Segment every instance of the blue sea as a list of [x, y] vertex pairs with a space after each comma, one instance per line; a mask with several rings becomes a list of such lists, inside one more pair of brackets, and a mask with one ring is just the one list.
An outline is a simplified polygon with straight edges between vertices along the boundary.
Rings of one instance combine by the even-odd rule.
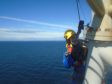
[[11, 42], [5, 41], [7, 42], [0, 42], [0, 84], [70, 84], [71, 82], [71, 69], [67, 69], [63, 66], [62, 62], [63, 54], [65, 51], [65, 42], [61, 41], [34, 41], [24, 42], [18, 41], [20, 42], [15, 41]]
[[[63, 54], [65, 51], [65, 42], [63, 41], [32, 41], [26, 42], [16, 41], [8, 42], [10, 41], [2, 42], [1, 40], [0, 45], [0, 84], [71, 84], [71, 79], [72, 69], [67, 69], [64, 67], [62, 62]], [[107, 73], [106, 76], [107, 83], [105, 84], [111, 84], [112, 76], [112, 68], [110, 69], [108, 69], [110, 73]]]

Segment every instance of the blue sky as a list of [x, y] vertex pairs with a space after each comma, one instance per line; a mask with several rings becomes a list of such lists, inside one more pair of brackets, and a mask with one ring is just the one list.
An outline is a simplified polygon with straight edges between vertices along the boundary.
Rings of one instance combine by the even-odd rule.
[[[77, 26], [79, 21], [78, 17], [76, 4], [76, 0], [0, 0], [0, 41], [2, 41], [13, 40], [11, 41], [20, 40], [24, 41], [31, 40], [63, 40], [63, 35], [65, 30], [70, 29], [75, 29], [73, 30], [77, 31]], [[87, 24], [89, 21], [90, 23], [91, 16], [91, 12], [86, 0], [79, 0], [79, 6], [81, 19], [85, 20], [85, 24]]]

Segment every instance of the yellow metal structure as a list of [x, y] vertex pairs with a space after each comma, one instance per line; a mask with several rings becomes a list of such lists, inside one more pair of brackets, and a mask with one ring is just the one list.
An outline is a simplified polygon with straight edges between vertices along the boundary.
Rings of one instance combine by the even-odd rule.
[[86, 35], [88, 39], [94, 40], [107, 41], [112, 41], [112, 0], [87, 0], [89, 4], [92, 9], [92, 21], [91, 25], [93, 28], [93, 30], [92, 31], [88, 31]]
[[[110, 67], [108, 66], [107, 65], [108, 65], [112, 66], [112, 0], [87, 0], [89, 4], [92, 9], [92, 19], [91, 28], [89, 28], [86, 34], [86, 38], [90, 39], [88, 43], [88, 51], [86, 70], [85, 75], [84, 82], [83, 84], [107, 84], [105, 83], [104, 83], [105, 77], [105, 72], [107, 71], [107, 67]], [[108, 84], [111, 84], [112, 82], [110, 83]], [[106, 64], [106, 67], [105, 66]]]

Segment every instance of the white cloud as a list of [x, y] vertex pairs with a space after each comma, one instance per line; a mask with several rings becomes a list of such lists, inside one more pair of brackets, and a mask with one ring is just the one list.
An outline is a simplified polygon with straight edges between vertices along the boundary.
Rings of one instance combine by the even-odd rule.
[[[66, 29], [71, 28], [71, 29], [74, 28], [66, 25], [61, 25], [44, 22], [31, 20], [29, 20], [23, 19], [11, 17], [4, 16], [0, 16], [0, 19], [9, 20], [21, 22], [28, 23], [34, 25], [32, 24], [42, 25], [46, 27], [44, 28], [50, 28], [50, 27], [55, 29], [54, 31], [52, 30], [53, 31], [46, 30], [39, 28], [0, 28], [0, 39], [1, 41], [5, 40], [3, 41], [14, 40], [19, 40], [23, 41], [32, 40], [63, 40], [64, 38], [63, 39], [63, 34]], [[63, 31], [59, 31], [55, 28], [63, 29]]]
[[11, 17], [4, 16], [0, 16], [0, 19], [3, 19], [16, 21], [28, 23], [34, 24], [38, 24], [42, 25], [55, 27], [60, 28], [58, 27], [68, 29], [69, 28], [73, 28], [71, 26], [63, 25], [54, 24], [45, 22], [38, 21], [30, 20], [23, 19]]
[[3, 41], [8, 41], [8, 40], [12, 41], [16, 40], [14, 41], [27, 41], [30, 40], [28, 41], [33, 40], [63, 40], [63, 32], [50, 32], [40, 31], [32, 29], [20, 30], [22, 29], [12, 29], [4, 28], [0, 28], [0, 40]]

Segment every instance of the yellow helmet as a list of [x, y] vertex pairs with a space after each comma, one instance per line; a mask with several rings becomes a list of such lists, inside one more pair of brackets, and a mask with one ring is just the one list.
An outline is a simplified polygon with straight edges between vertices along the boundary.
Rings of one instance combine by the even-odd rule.
[[75, 33], [76, 35], [75, 31], [74, 31], [70, 29], [69, 29], [65, 31], [64, 36], [65, 39], [68, 39], [72, 37], [75, 37]]

